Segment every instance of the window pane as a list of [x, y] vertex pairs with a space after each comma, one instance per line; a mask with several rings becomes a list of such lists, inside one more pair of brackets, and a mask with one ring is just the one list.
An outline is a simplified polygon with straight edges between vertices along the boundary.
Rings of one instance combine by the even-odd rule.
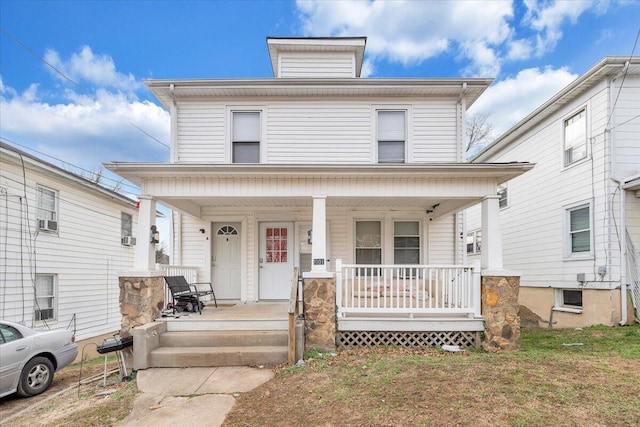
[[260, 142], [260, 112], [233, 112], [233, 142]]
[[405, 141], [405, 111], [378, 111], [378, 141]]
[[233, 163], [260, 163], [260, 148], [259, 143], [237, 143], [237, 142], [233, 144]]
[[419, 222], [415, 221], [401, 221], [394, 223], [394, 234], [397, 236], [401, 235], [408, 236], [419, 236]]
[[589, 222], [589, 207], [586, 207], [570, 211], [570, 228], [571, 232], [586, 230], [590, 229]]
[[476, 253], [480, 253], [481, 251], [482, 236], [482, 232], [479, 230], [480, 231], [476, 231], [475, 235], [476, 241]]
[[121, 237], [125, 237], [133, 235], [132, 234], [132, 215], [122, 212], [121, 215]]
[[582, 291], [578, 290], [563, 290], [563, 304], [566, 305], [581, 307], [583, 306], [582, 295]]
[[586, 110], [583, 110], [571, 118], [565, 121], [564, 143], [565, 155], [565, 165], [566, 165], [586, 157]]
[[381, 225], [380, 221], [356, 221], [356, 248], [381, 248]]
[[356, 264], [381, 264], [381, 249], [356, 249]]
[[502, 208], [507, 207], [508, 203], [508, 198], [507, 200], [508, 194], [507, 187], [505, 186], [498, 186], [498, 188], [497, 193], [500, 198], [499, 199], [499, 208]]
[[378, 159], [379, 163], [404, 163], [405, 159], [405, 155], [404, 151], [405, 145], [404, 141], [387, 141], [383, 142], [378, 142]]
[[54, 319], [54, 275], [36, 275], [35, 301], [37, 306], [34, 307], [36, 320]]
[[571, 246], [572, 252], [590, 252], [590, 231], [583, 231], [581, 232], [576, 232], [571, 235]]
[[419, 249], [412, 249], [396, 248], [394, 251], [394, 264], [411, 264], [415, 265], [420, 264], [419, 257], [420, 253]]

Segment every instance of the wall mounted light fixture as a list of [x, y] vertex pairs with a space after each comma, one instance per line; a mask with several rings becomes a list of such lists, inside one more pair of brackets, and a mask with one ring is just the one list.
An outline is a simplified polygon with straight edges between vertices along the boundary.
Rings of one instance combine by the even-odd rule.
[[159, 243], [159, 233], [157, 229], [156, 225], [152, 225], [150, 231], [150, 243], [155, 244]]

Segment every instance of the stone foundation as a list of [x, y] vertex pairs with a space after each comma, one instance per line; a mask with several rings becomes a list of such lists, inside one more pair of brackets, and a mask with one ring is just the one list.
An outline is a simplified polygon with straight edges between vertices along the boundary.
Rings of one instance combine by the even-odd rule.
[[120, 310], [122, 315], [121, 326], [121, 337], [131, 336], [131, 330], [135, 327], [149, 323], [155, 320], [160, 314], [164, 307], [164, 283], [162, 275], [154, 277], [119, 277], [120, 297]]
[[482, 312], [485, 323], [484, 339], [482, 345], [483, 349], [490, 352], [513, 351], [519, 350], [520, 330], [519, 306], [518, 299], [520, 278], [516, 276], [483, 276], [481, 284]]
[[303, 278], [303, 287], [305, 318], [305, 324], [304, 328], [305, 334], [305, 350], [314, 348], [332, 350], [336, 349], [336, 325], [335, 321], [336, 311], [336, 295], [335, 278], [331, 277], [327, 278]]

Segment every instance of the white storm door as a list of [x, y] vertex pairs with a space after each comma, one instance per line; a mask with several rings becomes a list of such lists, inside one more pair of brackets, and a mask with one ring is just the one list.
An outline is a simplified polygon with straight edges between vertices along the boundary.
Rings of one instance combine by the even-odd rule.
[[241, 299], [241, 248], [240, 227], [240, 223], [214, 223], [212, 227], [213, 234], [212, 249], [212, 284], [217, 300], [232, 299]]
[[261, 223], [259, 227], [260, 233], [259, 272], [259, 295], [260, 299], [284, 300], [289, 299], [291, 281], [292, 279], [294, 262], [293, 249], [293, 223]]

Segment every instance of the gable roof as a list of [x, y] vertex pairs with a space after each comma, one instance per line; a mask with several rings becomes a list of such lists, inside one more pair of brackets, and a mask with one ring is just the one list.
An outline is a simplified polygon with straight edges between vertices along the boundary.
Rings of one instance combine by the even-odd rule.
[[0, 158], [4, 162], [11, 163], [20, 166], [24, 165], [25, 168], [41, 173], [54, 178], [60, 179], [72, 185], [78, 186], [92, 193], [120, 204], [132, 208], [136, 207], [137, 201], [114, 191], [108, 189], [79, 175], [36, 157], [9, 144], [0, 141]]
[[558, 111], [566, 105], [599, 83], [602, 79], [615, 76], [626, 71], [630, 74], [640, 74], [640, 57], [607, 56], [590, 69], [567, 86], [503, 134], [473, 157], [469, 162], [485, 161], [494, 154], [505, 148], [531, 129]]

